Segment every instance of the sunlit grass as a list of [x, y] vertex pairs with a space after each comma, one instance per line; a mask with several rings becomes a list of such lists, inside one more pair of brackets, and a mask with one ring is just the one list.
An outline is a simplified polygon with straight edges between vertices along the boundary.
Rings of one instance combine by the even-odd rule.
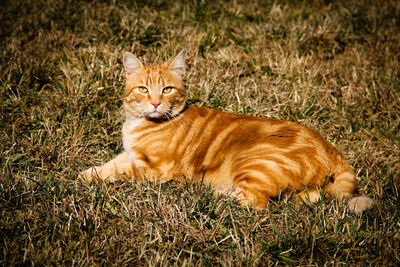
[[[399, 25], [400, 5], [398, 1], [318, 1], [312, 2], [226, 1], [154, 1], [150, 3], [130, 1], [7, 1], [1, 4], [0, 128], [0, 265], [96, 265], [226, 265], [230, 266], [257, 265], [317, 265], [364, 264], [392, 266], [400, 264], [400, 203], [399, 199], [400, 155], [400, 29]], [[187, 49], [187, 71], [185, 77], [190, 103], [230, 112], [297, 121], [319, 132], [342, 152], [356, 171], [362, 193], [378, 200], [377, 206], [360, 217], [348, 212], [346, 205], [329, 198], [312, 205], [296, 202], [289, 196], [273, 199], [266, 210], [245, 209], [228, 196], [217, 196], [207, 185], [128, 181], [111, 184], [104, 183], [86, 184], [77, 179], [78, 172], [88, 167], [106, 162], [121, 151], [123, 73], [121, 59], [124, 51], [132, 52], [147, 64], [161, 62], [175, 55], [182, 49]]]

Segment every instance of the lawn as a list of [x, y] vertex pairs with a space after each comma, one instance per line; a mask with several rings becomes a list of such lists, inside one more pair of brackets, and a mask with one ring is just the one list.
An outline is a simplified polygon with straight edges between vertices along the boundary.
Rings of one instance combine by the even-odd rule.
[[[0, 265], [111, 265], [180, 266], [359, 265], [400, 266], [400, 1], [394, 1], [219, 1], [117, 1], [7, 0], [0, 3]], [[257, 210], [240, 206], [236, 200], [225, 195], [216, 196], [208, 185], [185, 183], [171, 182], [160, 184], [155, 181], [140, 182], [133, 180], [114, 183], [86, 183], [78, 179], [78, 173], [86, 168], [106, 162], [122, 150], [121, 128], [124, 119], [121, 107], [124, 88], [122, 56], [125, 51], [132, 52], [146, 64], [159, 63], [172, 57], [183, 49], [187, 49], [185, 81], [190, 104], [224, 111], [299, 122], [317, 131], [337, 147], [355, 169], [361, 193], [377, 200], [377, 205], [360, 216], [351, 213], [345, 204], [328, 197], [314, 204], [295, 202], [289, 195], [273, 199], [266, 210]]]

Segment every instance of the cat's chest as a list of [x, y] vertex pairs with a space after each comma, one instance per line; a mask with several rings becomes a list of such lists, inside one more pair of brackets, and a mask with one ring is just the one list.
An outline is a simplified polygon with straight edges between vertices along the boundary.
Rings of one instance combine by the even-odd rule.
[[167, 132], [159, 129], [163, 127], [162, 125], [154, 124], [144, 119], [139, 119], [137, 120], [128, 120], [123, 124], [122, 134], [124, 150], [128, 153], [129, 160], [138, 164], [141, 160], [145, 159], [148, 161], [153, 161], [161, 153], [160, 148], [160, 142], [162, 142], [164, 135], [159, 133], [165, 133]]
[[135, 145], [140, 137], [141, 135], [139, 129], [143, 124], [143, 120], [139, 119], [136, 119], [132, 120], [127, 120], [123, 125], [122, 131], [123, 145], [124, 149], [128, 154], [129, 160], [132, 162], [136, 162], [139, 157], [138, 153], [135, 149]]

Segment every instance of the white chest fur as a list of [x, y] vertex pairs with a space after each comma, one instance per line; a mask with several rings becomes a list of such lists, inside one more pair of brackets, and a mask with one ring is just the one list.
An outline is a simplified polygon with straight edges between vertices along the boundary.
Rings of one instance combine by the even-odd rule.
[[127, 119], [123, 125], [122, 131], [123, 143], [124, 150], [128, 153], [129, 160], [132, 162], [136, 162], [138, 157], [136, 153], [133, 148], [136, 141], [136, 138], [141, 135], [140, 134], [139, 132], [135, 131], [136, 128], [140, 126], [143, 121], [143, 119]]

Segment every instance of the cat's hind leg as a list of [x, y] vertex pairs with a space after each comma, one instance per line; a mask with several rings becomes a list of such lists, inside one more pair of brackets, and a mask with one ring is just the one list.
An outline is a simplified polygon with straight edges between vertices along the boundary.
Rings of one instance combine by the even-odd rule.
[[252, 172], [237, 174], [234, 179], [234, 185], [235, 189], [236, 197], [242, 205], [249, 205], [253, 206], [257, 208], [264, 208], [267, 206], [270, 197], [279, 195], [280, 190], [278, 185], [269, 177], [266, 174], [258, 172], [252, 174]]
[[122, 175], [125, 175], [129, 177], [133, 176], [134, 168], [133, 163], [129, 161], [128, 154], [127, 152], [123, 152], [116, 157], [112, 160], [108, 162], [101, 166], [92, 167], [80, 173], [80, 176], [89, 182], [96, 178], [101, 178], [99, 179], [105, 180], [114, 181]]

